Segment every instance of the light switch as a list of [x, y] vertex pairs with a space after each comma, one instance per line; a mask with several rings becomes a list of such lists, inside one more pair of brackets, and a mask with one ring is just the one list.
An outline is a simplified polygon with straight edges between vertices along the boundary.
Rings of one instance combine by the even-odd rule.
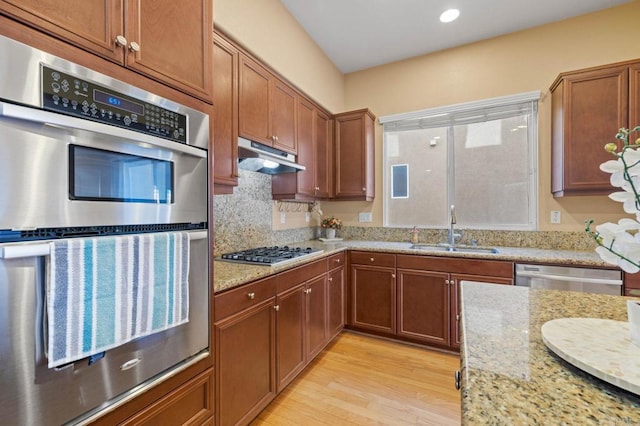
[[360, 212], [359, 215], [359, 222], [372, 222], [372, 213], [370, 212]]
[[281, 224], [285, 224], [286, 222], [286, 214], [285, 212], [281, 212], [280, 215], [280, 220]]
[[561, 222], [561, 212], [559, 211], [551, 211], [550, 220], [551, 224], [560, 224]]

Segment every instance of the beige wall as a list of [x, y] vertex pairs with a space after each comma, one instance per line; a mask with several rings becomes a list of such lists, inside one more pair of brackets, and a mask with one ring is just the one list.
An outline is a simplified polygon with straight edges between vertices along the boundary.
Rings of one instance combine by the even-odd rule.
[[344, 112], [344, 77], [336, 67], [289, 13], [279, 0], [215, 0], [214, 5], [214, 24], [224, 31], [295, 85], [301, 90], [331, 112]]
[[[290, 15], [278, 0], [215, 0], [215, 23], [330, 111], [337, 112], [367, 107], [380, 116], [536, 90], [543, 92], [539, 108], [539, 229], [581, 231], [585, 219], [593, 218], [598, 222], [617, 220], [622, 212], [621, 205], [602, 197], [569, 197], [554, 199], [550, 193], [550, 99], [548, 88], [560, 72], [640, 57], [640, 0], [619, 7], [444, 51], [342, 76]], [[382, 225], [382, 127], [376, 126], [376, 198], [373, 203], [357, 202], [325, 202], [321, 204], [325, 215], [337, 215], [349, 225], [357, 225], [358, 212], [373, 212], [373, 227]], [[554, 209], [562, 212], [562, 225], [550, 225], [549, 214]], [[294, 223], [305, 223], [301, 218], [295, 217]], [[274, 207], [274, 223], [278, 215]]]
[[[598, 222], [617, 220], [622, 213], [621, 204], [610, 201], [607, 197], [569, 197], [554, 199], [550, 193], [550, 136], [551, 132], [549, 87], [560, 72], [636, 58], [640, 58], [640, 0], [630, 4], [433, 54], [423, 56], [346, 75], [346, 110], [367, 107], [380, 116], [536, 90], [543, 92], [539, 107], [539, 230], [582, 230], [586, 219], [593, 218]], [[374, 225], [382, 225], [382, 127], [376, 126], [376, 200], [372, 203], [333, 203], [324, 207], [325, 212], [356, 221], [358, 211], [373, 211]], [[552, 209], [562, 212], [562, 224], [550, 225], [549, 216]]]

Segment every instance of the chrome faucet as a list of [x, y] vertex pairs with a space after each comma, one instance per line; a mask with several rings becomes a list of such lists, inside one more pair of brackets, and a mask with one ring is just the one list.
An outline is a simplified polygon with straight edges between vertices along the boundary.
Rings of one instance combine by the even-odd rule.
[[461, 237], [461, 234], [456, 234], [454, 228], [454, 226], [457, 222], [455, 212], [455, 206], [451, 204], [450, 211], [450, 224], [448, 238], [448, 244], [451, 248], [455, 245], [455, 239]]

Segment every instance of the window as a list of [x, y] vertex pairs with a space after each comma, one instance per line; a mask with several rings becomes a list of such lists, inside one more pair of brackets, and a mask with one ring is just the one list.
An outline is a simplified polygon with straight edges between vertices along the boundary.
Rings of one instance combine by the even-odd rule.
[[537, 107], [539, 92], [523, 94], [385, 117], [379, 120], [384, 126], [384, 225], [392, 227], [418, 226], [438, 228], [448, 226], [450, 206], [455, 205], [458, 227], [472, 229], [495, 229], [534, 230], [537, 223]]

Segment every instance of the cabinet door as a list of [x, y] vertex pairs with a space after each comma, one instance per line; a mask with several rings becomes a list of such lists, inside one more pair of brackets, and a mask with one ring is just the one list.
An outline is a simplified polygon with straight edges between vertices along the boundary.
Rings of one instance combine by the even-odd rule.
[[[213, 134], [214, 168], [214, 185], [237, 186], [237, 155], [238, 121], [238, 52], [234, 47], [219, 36], [214, 35], [213, 56], [215, 73], [214, 78], [213, 98], [214, 104], [214, 114], [212, 118]], [[213, 187], [215, 193], [217, 188]]]
[[122, 0], [70, 0], [62, 2], [58, 0], [0, 0], [0, 6], [3, 12], [19, 20], [105, 58], [122, 64], [124, 59], [124, 51], [122, 47], [116, 45], [115, 40], [117, 35], [124, 35], [123, 7]]
[[297, 128], [298, 150], [297, 160], [300, 164], [305, 166], [306, 170], [295, 173], [297, 180], [297, 193], [306, 195], [310, 197], [314, 197], [316, 192], [315, 175], [316, 177], [316, 155], [315, 157], [316, 146], [314, 138], [314, 116], [315, 110], [314, 105], [301, 97], [298, 102], [297, 117]]
[[629, 73], [629, 119], [628, 126], [632, 128], [640, 125], [640, 63], [636, 63], [630, 67]]
[[350, 320], [353, 327], [391, 334], [395, 333], [396, 306], [395, 301], [395, 268], [360, 265], [351, 265], [351, 315]]
[[398, 324], [397, 335], [440, 345], [448, 346], [450, 342], [450, 305], [449, 274], [441, 272], [406, 270], [398, 269], [398, 294], [397, 298]]
[[328, 339], [332, 339], [341, 332], [344, 327], [345, 319], [345, 312], [344, 275], [344, 267], [340, 267], [330, 271], [327, 278], [328, 282]]
[[307, 333], [306, 344], [307, 362], [313, 359], [324, 347], [327, 342], [327, 276], [324, 274], [314, 279], [309, 281], [306, 286], [306, 327]]
[[595, 195], [611, 193], [610, 175], [600, 170], [600, 164], [612, 158], [603, 148], [605, 143], [615, 141], [615, 135], [620, 127], [628, 127], [629, 75], [628, 65], [574, 73], [561, 78], [552, 88], [553, 145], [552, 152], [552, 191], [555, 196], [574, 195]]
[[335, 191], [335, 199], [372, 201], [375, 195], [374, 180], [374, 129], [373, 118], [367, 110], [363, 110], [352, 113], [338, 114], [335, 119], [336, 132], [335, 137], [336, 160], [335, 169], [336, 178]]
[[275, 365], [275, 297], [261, 303], [216, 323], [214, 328], [216, 345], [215, 361], [216, 381], [216, 406], [215, 415], [220, 426], [246, 424], [260, 412], [276, 396]]
[[269, 110], [270, 108], [270, 124], [271, 134], [274, 138], [273, 147], [295, 154], [297, 153], [296, 130], [296, 111], [297, 95], [294, 90], [284, 83], [274, 77], [272, 80]]
[[125, 36], [128, 42], [126, 61], [127, 66], [178, 89], [210, 102], [212, 97], [212, 80], [213, 5], [211, 0], [156, 1], [152, 0], [125, 0]]
[[450, 281], [452, 285], [449, 286], [451, 292], [450, 296], [451, 300], [451, 347], [455, 349], [460, 349], [460, 329], [459, 325], [460, 317], [460, 281], [476, 281], [486, 283], [492, 283], [504, 285], [513, 285], [513, 279], [506, 277], [493, 277], [476, 275], [458, 274], [451, 274]]
[[316, 159], [315, 163], [316, 189], [315, 194], [317, 198], [322, 198], [329, 199], [333, 194], [333, 181], [332, 177], [333, 171], [333, 164], [332, 157], [333, 153], [332, 138], [332, 120], [328, 115], [316, 109], [315, 112], [315, 135], [314, 135]]
[[240, 55], [240, 63], [239, 70], [240, 74], [239, 83], [239, 135], [248, 139], [266, 144], [272, 147], [273, 143], [270, 132], [269, 125], [269, 105], [270, 81], [271, 77], [268, 71], [244, 55]]
[[304, 282], [296, 287], [278, 295], [277, 300], [278, 311], [277, 316], [277, 387], [279, 393], [304, 368], [306, 360], [305, 357], [305, 318], [306, 290]]

